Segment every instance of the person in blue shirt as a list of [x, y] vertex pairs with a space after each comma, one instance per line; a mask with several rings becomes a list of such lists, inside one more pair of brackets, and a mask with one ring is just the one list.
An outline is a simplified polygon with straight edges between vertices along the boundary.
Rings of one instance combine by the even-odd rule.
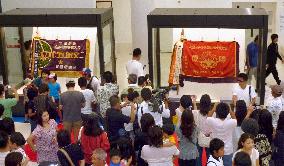
[[258, 39], [258, 35], [253, 39], [255, 40], [248, 44], [246, 53], [247, 53], [246, 59], [246, 63], [248, 75], [248, 83], [251, 84], [252, 77], [253, 75], [256, 81], [257, 75], [257, 70], [258, 56], [259, 52]]
[[[49, 80], [48, 86], [49, 90], [49, 96], [51, 96], [54, 100], [58, 107], [60, 97], [61, 89], [60, 84], [56, 82], [57, 80], [57, 75], [54, 73], [52, 73], [48, 76]], [[62, 120], [62, 116], [60, 112], [58, 112], [58, 115], [60, 119], [61, 122]]]

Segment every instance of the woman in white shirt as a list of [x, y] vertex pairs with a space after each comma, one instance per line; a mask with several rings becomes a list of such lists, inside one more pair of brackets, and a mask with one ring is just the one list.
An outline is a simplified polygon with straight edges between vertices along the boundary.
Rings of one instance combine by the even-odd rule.
[[149, 145], [144, 145], [141, 152], [141, 158], [147, 161], [148, 165], [151, 166], [173, 166], [173, 157], [179, 155], [179, 151], [176, 146], [164, 147], [163, 146], [163, 134], [162, 129], [158, 126], [154, 126], [149, 128], [148, 133], [149, 141]]
[[176, 115], [176, 120], [173, 119], [173, 121], [177, 121], [173, 123], [177, 126], [180, 126], [180, 122], [182, 113], [184, 110], [188, 109], [192, 110], [192, 108], [191, 108], [193, 104], [192, 101], [191, 97], [188, 95], [183, 95], [180, 99], [180, 105], [175, 111], [176, 113], [175, 117]]
[[[198, 142], [197, 146], [199, 154], [199, 157], [197, 161], [198, 165], [201, 165], [201, 158], [203, 150], [204, 147], [206, 151], [206, 155], [209, 156], [209, 142], [205, 140], [209, 140], [210, 142], [210, 135], [211, 133], [210, 128], [207, 124], [206, 121], [208, 112], [211, 110], [211, 99], [209, 95], [207, 94], [203, 94], [200, 100], [200, 110], [192, 110], [192, 112], [194, 116], [194, 120], [197, 127], [199, 131], [198, 138]], [[204, 142], [208, 142], [207, 146], [206, 144], [205, 146]]]
[[240, 152], [242, 151], [247, 153], [248, 154], [249, 154], [252, 164], [252, 166], [259, 166], [259, 153], [254, 147], [254, 136], [250, 134], [246, 133], [242, 134], [239, 140], [238, 145], [238, 151], [234, 153], [233, 158], [233, 166], [234, 164], [234, 160], [236, 153]]

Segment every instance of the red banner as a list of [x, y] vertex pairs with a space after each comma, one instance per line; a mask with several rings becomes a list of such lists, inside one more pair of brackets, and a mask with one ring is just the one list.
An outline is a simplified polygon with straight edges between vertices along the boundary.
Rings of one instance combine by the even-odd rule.
[[[187, 77], [203, 79], [222, 79], [235, 78], [238, 71], [238, 46], [237, 42], [214, 42], [192, 41], [185, 41], [183, 46], [182, 65], [182, 74]], [[204, 81], [207, 82], [209, 81]]]

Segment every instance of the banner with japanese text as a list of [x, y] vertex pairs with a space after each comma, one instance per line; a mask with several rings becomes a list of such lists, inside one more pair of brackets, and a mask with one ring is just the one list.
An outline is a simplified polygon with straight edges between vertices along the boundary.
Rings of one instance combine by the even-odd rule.
[[222, 42], [218, 41], [216, 42], [194, 41], [185, 41], [183, 46], [182, 63], [182, 75], [187, 79], [185, 80], [200, 82], [210, 82], [214, 83], [219, 82], [234, 82], [239, 69], [238, 65], [239, 47], [238, 42]]
[[32, 76], [37, 77], [42, 69], [46, 69], [57, 74], [57, 76], [64, 77], [77, 77], [81, 75], [82, 69], [89, 66], [89, 61], [90, 43], [88, 39], [82, 40], [49, 40], [41, 39], [38, 37], [34, 37], [32, 45], [32, 53], [30, 59], [29, 68], [29, 72]]

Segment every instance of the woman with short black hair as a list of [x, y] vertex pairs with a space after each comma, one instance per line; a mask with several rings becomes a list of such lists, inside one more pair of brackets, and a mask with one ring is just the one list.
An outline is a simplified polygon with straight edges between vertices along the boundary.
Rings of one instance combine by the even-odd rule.
[[70, 161], [66, 158], [68, 158], [67, 155], [68, 155], [74, 165], [75, 166], [84, 166], [85, 164], [84, 155], [81, 148], [78, 144], [72, 144], [71, 141], [70, 133], [66, 130], [59, 130], [57, 134], [57, 139], [58, 145], [60, 149], [58, 150], [57, 155], [62, 166], [67, 166], [71, 165]]

